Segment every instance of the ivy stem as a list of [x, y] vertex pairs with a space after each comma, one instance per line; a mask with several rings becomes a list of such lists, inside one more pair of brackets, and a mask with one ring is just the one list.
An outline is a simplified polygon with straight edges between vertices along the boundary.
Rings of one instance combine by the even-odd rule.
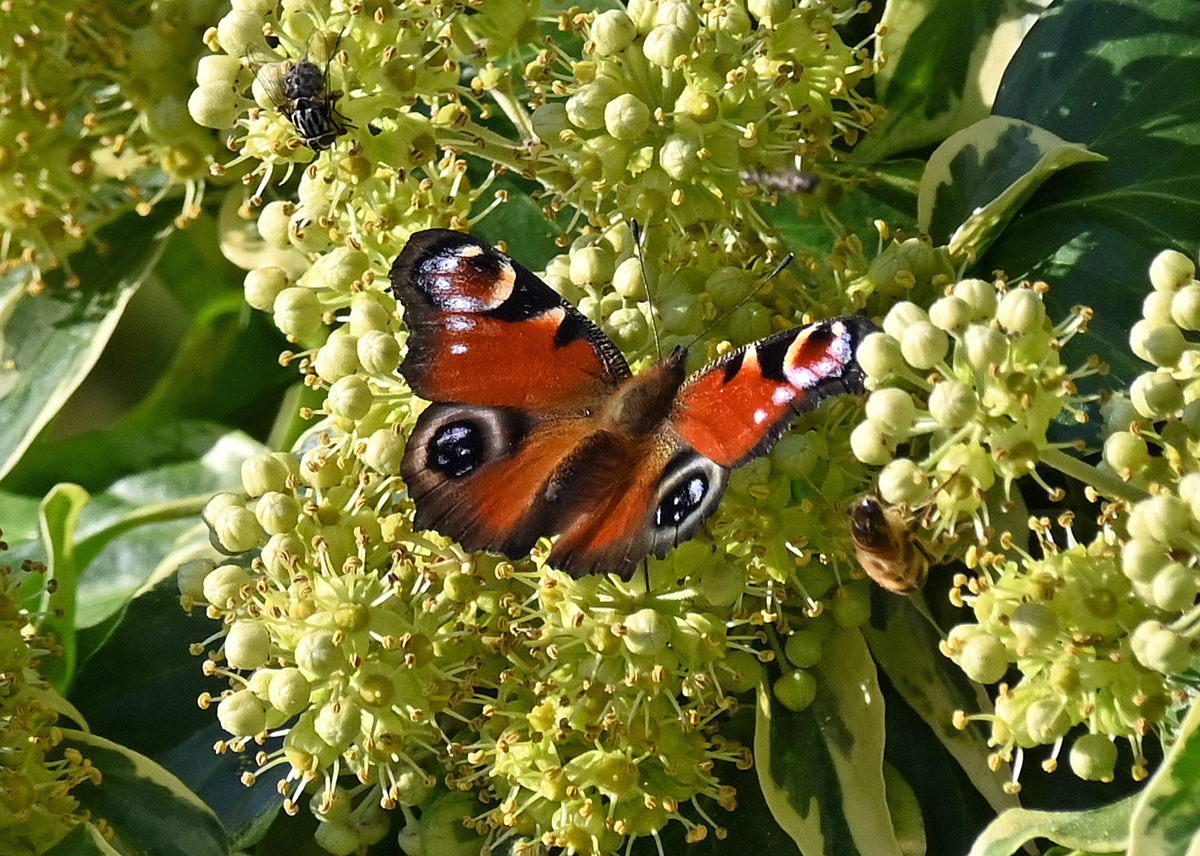
[[1039, 461], [1072, 478], [1091, 486], [1101, 494], [1109, 497], [1123, 499], [1131, 503], [1138, 502], [1149, 497], [1148, 493], [1122, 480], [1113, 474], [1102, 471], [1058, 449], [1049, 448], [1040, 450]]

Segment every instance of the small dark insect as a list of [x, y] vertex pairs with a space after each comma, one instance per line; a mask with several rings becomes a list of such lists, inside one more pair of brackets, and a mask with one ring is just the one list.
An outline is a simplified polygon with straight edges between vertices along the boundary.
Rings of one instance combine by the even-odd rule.
[[[348, 120], [336, 110], [336, 103], [344, 93], [328, 89], [328, 59], [324, 69], [310, 59], [306, 58], [294, 63], [274, 63], [260, 67], [256, 78], [270, 101], [295, 127], [303, 144], [318, 153], [333, 146], [337, 138], [345, 134], [350, 127]], [[310, 48], [315, 45], [323, 47], [323, 38], [318, 31], [310, 41]]]
[[910, 594], [924, 584], [932, 559], [919, 542], [912, 537], [912, 528], [915, 521], [911, 514], [896, 508], [884, 507], [875, 497], [867, 496], [855, 503], [849, 511], [851, 522], [851, 536], [859, 563], [869, 576], [885, 589], [898, 594]]
[[817, 188], [819, 181], [816, 176], [797, 169], [779, 171], [749, 170], [742, 172], [739, 176], [742, 183], [748, 185], [756, 185], [771, 191], [789, 194], [806, 193], [811, 193]]

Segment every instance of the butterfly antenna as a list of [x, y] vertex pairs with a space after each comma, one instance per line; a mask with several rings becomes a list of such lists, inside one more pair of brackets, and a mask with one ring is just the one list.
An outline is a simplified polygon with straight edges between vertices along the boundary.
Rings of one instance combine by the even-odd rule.
[[642, 232], [639, 222], [635, 219], [631, 219], [630, 224], [634, 245], [634, 249], [638, 260], [641, 276], [646, 289], [649, 309], [649, 317], [655, 349], [656, 357], [661, 359], [662, 351], [655, 303], [649, 292], [649, 283], [642, 246]]
[[795, 257], [794, 253], [789, 252], [771, 272], [760, 279], [753, 289], [731, 307], [709, 324], [707, 328], [695, 337], [692, 341], [697, 341], [707, 336], [710, 332], [763, 290], [767, 284], [777, 276], [793, 262]]

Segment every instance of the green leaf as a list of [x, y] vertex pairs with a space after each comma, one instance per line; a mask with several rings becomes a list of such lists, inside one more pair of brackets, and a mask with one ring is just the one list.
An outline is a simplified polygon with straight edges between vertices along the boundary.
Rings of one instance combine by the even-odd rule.
[[1067, 142], [1049, 132], [1021, 121], [993, 115], [951, 136], [931, 156], [922, 180], [919, 201], [919, 222], [921, 230], [931, 235], [938, 244], [948, 243], [953, 253], [968, 251], [980, 255], [1039, 186], [1055, 173], [1074, 164], [1103, 161], [1104, 157], [1088, 151], [1084, 146]]
[[884, 726], [882, 697], [871, 657], [859, 631], [843, 630], [829, 637], [821, 663], [813, 671], [818, 684], [814, 703], [799, 713], [782, 708], [768, 687], [760, 688], [754, 751], [761, 786], [773, 816], [807, 856], [854, 856], [898, 856], [901, 852], [889, 813], [883, 771]]
[[170, 217], [161, 205], [148, 219], [129, 213], [98, 233], [96, 242], [71, 258], [72, 267], [80, 272], [81, 284], [73, 288], [53, 284], [36, 297], [26, 292], [25, 269], [19, 268], [0, 278], [0, 337], [4, 342], [5, 367], [0, 378], [0, 478], [7, 474], [87, 375], [105, 347], [128, 302], [156, 262], [170, 233]]
[[1181, 726], [1177, 741], [1170, 749], [1162, 764], [1144, 788], [1134, 809], [1130, 830], [1128, 856], [1186, 856], [1197, 853], [1200, 846], [1200, 704], [1194, 701]]
[[100, 785], [82, 784], [71, 791], [82, 807], [108, 822], [115, 830], [118, 849], [125, 852], [153, 854], [157, 856], [225, 856], [229, 853], [226, 834], [218, 817], [174, 776], [144, 756], [103, 738], [77, 731], [65, 731], [63, 746], [78, 749], [100, 772], [102, 777]]
[[1020, 805], [1017, 797], [1005, 793], [1000, 783], [1004, 773], [994, 771], [988, 767], [988, 732], [976, 722], [961, 731], [953, 725], [953, 715], [956, 710], [989, 711], [991, 703], [978, 685], [971, 683], [957, 666], [939, 652], [940, 632], [917, 609], [912, 599], [889, 596], [874, 601], [871, 624], [863, 628], [863, 634], [879, 666], [905, 701], [918, 713], [958, 763], [979, 793], [998, 811]]
[[1054, 318], [1064, 317], [1071, 306], [1084, 303], [1097, 311], [1088, 333], [1069, 344], [1063, 360], [1073, 366], [1089, 353], [1099, 353], [1123, 382], [1145, 369], [1128, 351], [1128, 330], [1149, 290], [1148, 267], [1155, 254], [1169, 246], [1193, 256], [1200, 213], [1200, 89], [1190, 83], [1200, 75], [1200, 5], [1190, 0], [1061, 0], [1034, 26], [1008, 67], [994, 112], [1026, 121], [1108, 157], [1108, 162], [1080, 166], [1056, 176], [1039, 189], [979, 263], [980, 271], [1003, 269], [1012, 277], [1047, 280], [1052, 287], [1047, 297]]
[[932, 144], [988, 115], [1005, 66], [1036, 19], [1036, 5], [1022, 0], [976, 0], [967, 4], [959, 0], [890, 0], [880, 23], [887, 29], [878, 46], [887, 59], [875, 76], [877, 101], [888, 111], [881, 124], [855, 148], [854, 159], [881, 159], [903, 151]]
[[113, 847], [93, 824], [87, 822], [76, 824], [71, 831], [52, 847], [44, 851], [40, 856], [121, 856], [120, 851]]
[[49, 615], [39, 629], [54, 633], [61, 650], [61, 656], [45, 659], [40, 667], [44, 677], [61, 690], [68, 683], [75, 670], [77, 653], [76, 633], [77, 586], [82, 567], [76, 552], [76, 529], [82, 509], [89, 501], [89, 494], [78, 485], [64, 484], [55, 487], [44, 499], [41, 506], [41, 532], [46, 551], [48, 578], [55, 583], [53, 590], [47, 589], [41, 609]]
[[[1096, 853], [1122, 852], [1128, 844], [1129, 818], [1138, 796], [1133, 796], [1107, 806], [1083, 811], [1063, 812], [1014, 809], [1004, 812], [979, 837], [967, 856], [1008, 856], [1036, 838], [1045, 838], [1064, 846]], [[1156, 856], [1167, 851], [1158, 851]]]

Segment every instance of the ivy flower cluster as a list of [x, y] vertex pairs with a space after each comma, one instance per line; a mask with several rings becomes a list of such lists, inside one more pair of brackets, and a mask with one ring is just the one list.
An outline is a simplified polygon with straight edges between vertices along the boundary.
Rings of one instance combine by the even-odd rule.
[[[37, 670], [40, 660], [55, 653], [53, 639], [36, 634], [30, 622], [38, 618], [21, 607], [27, 598], [39, 595], [38, 581], [47, 569], [38, 563], [26, 562], [19, 568], [0, 564], [0, 851], [15, 856], [31, 856], [43, 852], [69, 832], [76, 824], [90, 820], [70, 791], [87, 780], [99, 785], [101, 773], [74, 748], [59, 748], [64, 736], [58, 724], [60, 711], [70, 709]], [[97, 823], [103, 832], [112, 833], [101, 821]], [[0, 541], [0, 550], [8, 546]]]
[[990, 684], [1020, 673], [1001, 685], [994, 715], [979, 717], [990, 721], [996, 760], [1010, 760], [1024, 748], [1043, 744], [1055, 747], [1045, 766], [1053, 769], [1060, 748], [1071, 739], [1070, 768], [1082, 778], [1111, 781], [1118, 758], [1117, 738], [1129, 741], [1133, 750], [1132, 776], [1139, 780], [1147, 775], [1142, 739], [1155, 730], [1169, 740], [1180, 712], [1193, 696], [1189, 675], [1198, 649], [1196, 613], [1200, 582], [1196, 535], [1200, 519], [1193, 507], [1200, 479], [1196, 466], [1198, 448], [1195, 349], [1182, 333], [1200, 327], [1188, 308], [1200, 293], [1193, 262], [1175, 251], [1165, 251], [1150, 266], [1153, 291], [1144, 301], [1143, 318], [1130, 331], [1131, 350], [1155, 366], [1132, 382], [1128, 396], [1116, 395], [1104, 405], [1106, 436], [1099, 470], [1075, 472], [1094, 491], [1113, 498], [1100, 508], [1097, 533], [1088, 544], [1075, 544], [1069, 517], [1058, 521], [1064, 534], [1055, 540], [1049, 520], [1031, 520], [1042, 554], [1034, 559], [1009, 535], [1000, 540], [1008, 555], [977, 553], [978, 577], [957, 579], [956, 599], [972, 607], [976, 620], [954, 628], [942, 648], [973, 680]]
[[[369, 845], [380, 832], [368, 804], [404, 811], [407, 830], [464, 818], [491, 845], [514, 836], [528, 852], [604, 853], [679, 821], [693, 840], [724, 832], [710, 811], [734, 804], [720, 765], [749, 763], [748, 751], [719, 735], [720, 716], [764, 676], [766, 624], [785, 634], [829, 610], [844, 627], [867, 619], [869, 591], [829, 532], [847, 531], [834, 503], [866, 476], [847, 446], [853, 405], [826, 411], [836, 430], [798, 434], [734, 479], [710, 531], [647, 569], [648, 583], [569, 579], [541, 567], [543, 544], [526, 564], [468, 554], [433, 533], [415, 533], [399, 473], [405, 440], [420, 407], [396, 371], [406, 340], [402, 309], [384, 287], [392, 260], [412, 233], [430, 227], [469, 228], [507, 200], [506, 171], [539, 183], [547, 213], [574, 217], [564, 253], [547, 264], [546, 280], [603, 327], [637, 364], [651, 357], [650, 298], [662, 319], [663, 347], [685, 344], [726, 313], [704, 358], [807, 320], [820, 301], [826, 314], [855, 306], [838, 282], [808, 293], [790, 272], [754, 291], [781, 251], [738, 177], [741, 170], [789, 167], [796, 152], [817, 163], [873, 121], [873, 109], [853, 88], [874, 71], [864, 48], [843, 45], [832, 28], [851, 13], [773, 3], [644, 2], [603, 13], [572, 12], [539, 21], [532, 3], [286, 4], [241, 0], [209, 31], [188, 110], [200, 125], [230, 129], [234, 157], [216, 172], [243, 171], [246, 220], [254, 217], [261, 248], [245, 278], [245, 297], [296, 344], [284, 356], [325, 399], [305, 417], [321, 419], [297, 453], [257, 457], [243, 472], [244, 493], [214, 499], [204, 517], [227, 562], [191, 565], [180, 577], [185, 599], [223, 621], [208, 668], [232, 682], [215, 704], [234, 751], [276, 734], [284, 745], [258, 755], [260, 770], [286, 765], [289, 811], [311, 787], [323, 846], [336, 854]], [[348, 128], [327, 151], [312, 152], [264, 81], [316, 60]], [[814, 635], [792, 655], [780, 691], [795, 710], [811, 702], [821, 637]], [[517, 62], [514, 47], [531, 44], [540, 25], [558, 29], [532, 61]], [[299, 171], [294, 200], [267, 199]], [[780, 615], [791, 595], [811, 619]], [[640, 251], [634, 246], [633, 217], [649, 225]], [[574, 35], [585, 54], [568, 54]]]
[[[199, 215], [205, 180], [217, 146], [216, 135], [191, 121], [186, 106], [202, 24], [212, 13], [215, 3], [162, 0], [136, 10], [102, 0], [87, 2], [13, 3], [4, 9], [4, 60], [0, 75], [0, 274], [25, 265], [27, 287], [34, 292], [45, 288], [45, 273], [61, 266], [103, 223], [132, 206], [142, 215], [170, 194], [184, 196], [177, 222], [180, 226]], [[67, 284], [78, 282], [67, 269]]]

